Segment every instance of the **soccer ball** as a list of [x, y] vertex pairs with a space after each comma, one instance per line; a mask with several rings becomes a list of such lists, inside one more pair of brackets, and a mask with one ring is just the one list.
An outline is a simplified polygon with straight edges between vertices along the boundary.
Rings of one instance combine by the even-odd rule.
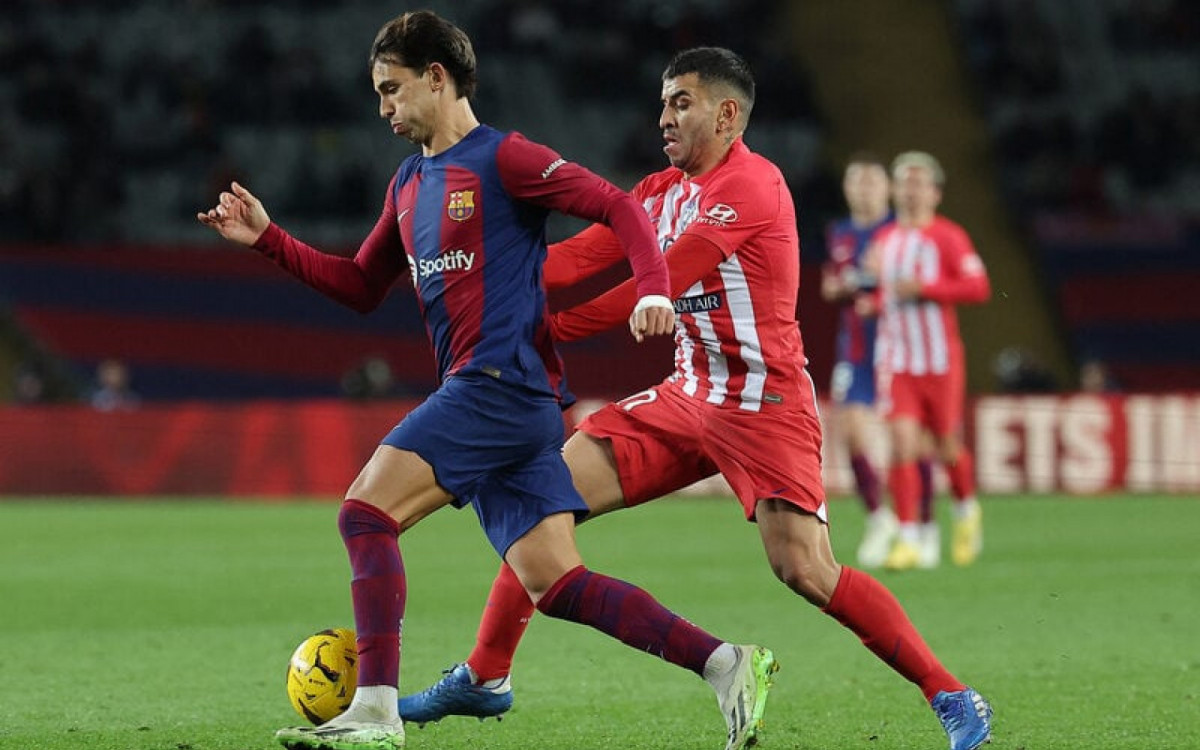
[[349, 706], [355, 693], [357, 677], [357, 653], [355, 632], [344, 628], [324, 630], [305, 639], [294, 651], [287, 667], [286, 688], [291, 704], [299, 714], [314, 724], [323, 724], [344, 712]]

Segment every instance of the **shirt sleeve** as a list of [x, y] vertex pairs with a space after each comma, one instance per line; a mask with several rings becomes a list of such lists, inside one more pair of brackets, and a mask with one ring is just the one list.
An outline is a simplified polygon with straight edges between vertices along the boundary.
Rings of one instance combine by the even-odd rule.
[[939, 279], [922, 284], [920, 296], [924, 299], [945, 304], [968, 304], [985, 302], [990, 296], [990, 284], [985, 267], [966, 232], [954, 225], [946, 225], [936, 238], [941, 258]]
[[832, 222], [826, 225], [824, 236], [824, 246], [825, 256], [820, 266], [821, 274], [821, 290], [822, 296], [826, 301], [836, 304], [844, 304], [853, 297], [853, 293], [847, 293], [842, 286], [842, 264], [836, 255], [837, 247], [837, 225]]
[[407, 268], [407, 262], [397, 224], [394, 206], [390, 198], [396, 181], [392, 178], [380, 217], [354, 257], [344, 257], [323, 252], [294, 238], [273, 222], [254, 244], [254, 248], [300, 280], [334, 300], [364, 314], [378, 307], [397, 277]]
[[497, 152], [497, 163], [501, 180], [506, 190], [514, 197], [545, 208], [607, 225], [619, 240], [633, 270], [639, 296], [666, 295], [669, 287], [666, 267], [647, 216], [634, 199], [607, 181], [579, 165], [564, 159], [549, 147], [532, 142], [513, 132], [502, 141]]
[[[590, 301], [553, 315], [555, 337], [562, 341], [576, 340], [616, 326], [628, 320], [638, 299], [631, 279]], [[677, 297], [719, 265], [725, 258], [722, 250], [703, 237], [686, 234], [670, 247], [664, 256], [670, 275], [671, 299]]]
[[734, 254], [747, 240], [761, 235], [772, 227], [780, 212], [783, 200], [791, 200], [780, 174], [769, 175], [747, 169], [723, 170], [704, 188], [696, 219], [690, 223], [681, 236], [697, 235], [704, 238], [720, 248], [726, 258]]
[[570, 286], [610, 267], [625, 257], [620, 241], [611, 229], [601, 224], [593, 224], [571, 238], [549, 245], [547, 259], [543, 267], [544, 283], [548, 290]]

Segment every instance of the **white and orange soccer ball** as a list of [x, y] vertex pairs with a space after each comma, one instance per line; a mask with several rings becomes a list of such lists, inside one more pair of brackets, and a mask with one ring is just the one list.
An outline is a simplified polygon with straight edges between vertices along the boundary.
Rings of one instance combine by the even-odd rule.
[[358, 659], [355, 634], [351, 629], [337, 628], [321, 631], [305, 639], [294, 651], [287, 667], [286, 686], [290, 702], [299, 714], [314, 724], [322, 724], [341, 714], [349, 707], [356, 689]]

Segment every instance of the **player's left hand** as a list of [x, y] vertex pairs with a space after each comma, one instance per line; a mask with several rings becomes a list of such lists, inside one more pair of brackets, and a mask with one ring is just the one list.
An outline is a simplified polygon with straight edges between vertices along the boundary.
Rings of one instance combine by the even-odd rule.
[[665, 335], [675, 331], [675, 314], [673, 305], [669, 299], [660, 295], [647, 295], [639, 300], [629, 320], [629, 325], [631, 333], [637, 342], [642, 342], [646, 336]]
[[912, 301], [920, 298], [922, 290], [922, 283], [919, 279], [904, 278], [898, 279], [894, 282], [894, 291], [896, 298], [900, 301]]
[[879, 313], [879, 308], [877, 299], [874, 294], [864, 293], [856, 296], [854, 300], [854, 310], [857, 315], [864, 318], [875, 318]]
[[232, 182], [230, 192], [220, 192], [217, 205], [206, 212], [197, 213], [197, 219], [203, 224], [215, 230], [224, 238], [248, 246], [253, 245], [268, 227], [270, 223], [270, 218], [260, 200], [237, 182]]

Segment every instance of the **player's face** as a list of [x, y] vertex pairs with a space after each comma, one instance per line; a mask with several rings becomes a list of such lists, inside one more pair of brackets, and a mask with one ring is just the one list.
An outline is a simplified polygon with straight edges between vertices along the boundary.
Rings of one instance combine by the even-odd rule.
[[934, 212], [941, 201], [942, 194], [941, 189], [936, 183], [931, 170], [920, 166], [908, 166], [896, 174], [893, 186], [893, 197], [897, 210], [905, 213], [922, 215]]
[[689, 73], [678, 77], [664, 80], [662, 91], [663, 109], [658, 122], [666, 144], [663, 149], [671, 164], [693, 177], [710, 169], [718, 163], [724, 154], [725, 145], [718, 135], [719, 102], [708, 89], [702, 86], [696, 73]]
[[420, 145], [427, 145], [432, 140], [434, 129], [435, 101], [429, 80], [429, 71], [421, 72], [383, 60], [376, 60], [372, 67], [372, 80], [380, 101], [380, 116], [387, 121], [394, 133]]
[[873, 215], [886, 213], [890, 190], [890, 183], [886, 170], [878, 164], [852, 163], [847, 167], [843, 182], [843, 190], [847, 204], [852, 213], [861, 213]]

